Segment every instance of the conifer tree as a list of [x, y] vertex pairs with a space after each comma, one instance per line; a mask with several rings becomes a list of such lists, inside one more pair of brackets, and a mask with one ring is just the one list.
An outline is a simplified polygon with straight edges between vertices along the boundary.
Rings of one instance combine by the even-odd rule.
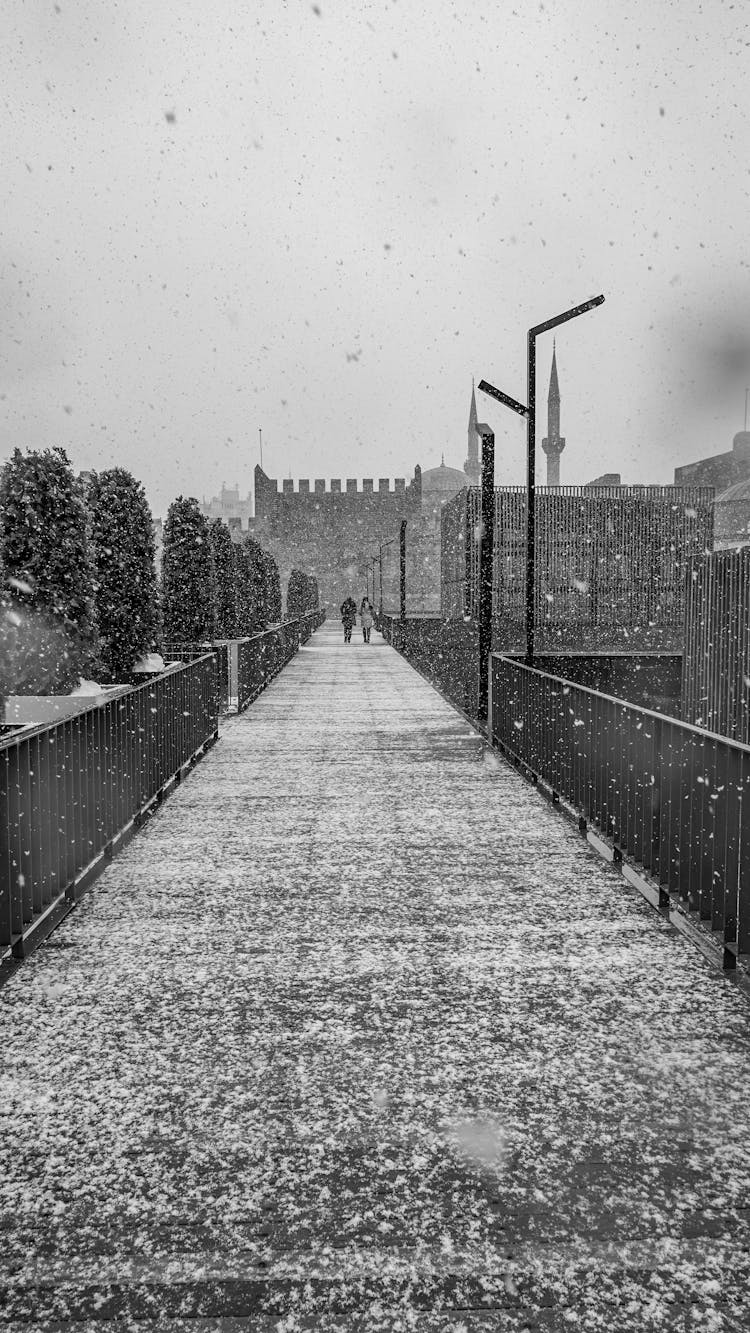
[[303, 572], [294, 567], [290, 573], [287, 588], [287, 619], [295, 619], [301, 615], [304, 601], [304, 582], [305, 576]]
[[234, 547], [229, 529], [221, 519], [215, 519], [210, 526], [209, 532], [214, 574], [214, 596], [216, 627], [216, 633], [218, 638], [234, 638], [237, 632], [237, 571]]
[[195, 499], [180, 496], [170, 505], [164, 527], [162, 562], [162, 598], [163, 642], [168, 643], [204, 642], [214, 637], [215, 625], [213, 590], [213, 567], [208, 523]]
[[291, 619], [299, 617], [309, 611], [317, 609], [319, 598], [317, 580], [312, 576], [298, 569], [293, 569], [290, 574], [287, 590], [287, 618]]
[[90, 515], [90, 548], [96, 582], [96, 604], [102, 665], [110, 678], [115, 680], [130, 670], [141, 655], [154, 646], [158, 630], [158, 607], [155, 566], [155, 547], [152, 518], [143, 486], [125, 469], [115, 468], [93, 476], [89, 482], [86, 496]]
[[243, 636], [250, 636], [260, 633], [265, 628], [266, 618], [265, 570], [264, 552], [255, 539], [248, 534], [236, 549], [236, 579], [238, 610], [238, 635]]
[[282, 619], [282, 602], [280, 576], [277, 564], [273, 556], [269, 552], [263, 551], [264, 597], [264, 611], [266, 624], [279, 624]]
[[67, 693], [96, 662], [97, 648], [93, 576], [87, 541], [87, 516], [82, 487], [74, 475], [64, 450], [56, 448], [24, 453], [17, 448], [0, 474], [0, 558], [4, 579], [4, 606], [0, 626], [0, 658], [3, 662], [4, 692]]
[[250, 619], [250, 609], [248, 584], [249, 578], [249, 561], [244, 542], [240, 544], [233, 544], [233, 566], [235, 590], [235, 606], [236, 610], [235, 625], [235, 637], [241, 638], [248, 635], [247, 625]]

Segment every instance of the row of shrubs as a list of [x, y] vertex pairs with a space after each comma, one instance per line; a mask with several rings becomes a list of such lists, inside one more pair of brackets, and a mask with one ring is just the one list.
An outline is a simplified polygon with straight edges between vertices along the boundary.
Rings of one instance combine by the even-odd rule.
[[[251, 635], [282, 619], [280, 573], [273, 558], [249, 535], [236, 545], [222, 520], [207, 521], [195, 499], [179, 497], [170, 506], [164, 527], [161, 583], [157, 580], [153, 523], [143, 485], [122, 467], [76, 477], [62, 448], [41, 451], [15, 452], [0, 473], [0, 564], [3, 576], [0, 597], [0, 697], [13, 693], [63, 693], [76, 686], [82, 675], [110, 682], [126, 677], [140, 657], [164, 643], [183, 643]], [[317, 582], [296, 569], [289, 580], [288, 615], [295, 616], [318, 605]]]

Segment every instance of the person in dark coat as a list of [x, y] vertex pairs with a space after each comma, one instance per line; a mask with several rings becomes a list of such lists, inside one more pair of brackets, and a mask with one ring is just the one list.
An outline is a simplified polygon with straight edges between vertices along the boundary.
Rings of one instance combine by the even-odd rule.
[[352, 597], [348, 596], [341, 605], [341, 617], [344, 629], [344, 643], [351, 643], [352, 630], [356, 622], [356, 603]]

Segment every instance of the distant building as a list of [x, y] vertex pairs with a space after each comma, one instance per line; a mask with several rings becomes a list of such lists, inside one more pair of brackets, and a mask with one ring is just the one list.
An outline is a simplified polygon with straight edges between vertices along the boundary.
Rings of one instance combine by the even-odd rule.
[[713, 486], [717, 496], [738, 482], [750, 480], [750, 432], [743, 430], [734, 436], [732, 451], [708, 457], [675, 469], [674, 476], [675, 485]]
[[234, 535], [248, 531], [252, 528], [253, 507], [252, 498], [249, 493], [243, 500], [240, 496], [239, 486], [228, 487], [223, 483], [220, 493], [208, 501], [204, 497], [200, 507], [203, 514], [210, 522], [218, 518], [225, 522]]
[[585, 483], [585, 489], [617, 486], [621, 485], [621, 473], [605, 473], [589, 482]]
[[[713, 492], [710, 488], [653, 486], [598, 488], [566, 487], [536, 489], [536, 622], [540, 649], [631, 650], [649, 648], [674, 649], [682, 645], [686, 577], [692, 561], [713, 545]], [[508, 650], [524, 647], [526, 548], [526, 488], [505, 486], [495, 492], [495, 544], [493, 568], [493, 615], [498, 646]], [[473, 487], [442, 507], [441, 576], [441, 613], [446, 619], [477, 618], [479, 591], [479, 545], [480, 491]]]
[[744, 430], [734, 435], [732, 451], [715, 455], [675, 469], [675, 484], [712, 485], [716, 491], [714, 523], [715, 543], [716, 549], [736, 548], [750, 543], [750, 431]]
[[427, 469], [422, 473], [422, 513], [425, 518], [433, 520], [439, 532], [442, 505], [460, 492], [467, 484], [467, 477], [465, 473], [445, 465], [443, 456], [439, 467]]
[[547, 478], [546, 483], [548, 487], [558, 487], [560, 483], [560, 457], [566, 443], [565, 439], [560, 434], [560, 397], [556, 359], [556, 349], [553, 342], [553, 354], [548, 395], [548, 435], [542, 440], [542, 447], [547, 457]]

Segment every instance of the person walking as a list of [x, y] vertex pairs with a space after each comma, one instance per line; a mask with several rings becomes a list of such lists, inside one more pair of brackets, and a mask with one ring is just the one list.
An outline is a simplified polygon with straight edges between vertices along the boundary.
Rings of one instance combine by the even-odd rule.
[[344, 629], [344, 640], [345, 644], [351, 642], [352, 630], [356, 622], [357, 609], [354, 599], [349, 595], [340, 606], [341, 616]]
[[370, 634], [373, 621], [373, 608], [367, 596], [362, 599], [360, 610], [360, 617], [364, 643], [369, 645], [370, 641]]

